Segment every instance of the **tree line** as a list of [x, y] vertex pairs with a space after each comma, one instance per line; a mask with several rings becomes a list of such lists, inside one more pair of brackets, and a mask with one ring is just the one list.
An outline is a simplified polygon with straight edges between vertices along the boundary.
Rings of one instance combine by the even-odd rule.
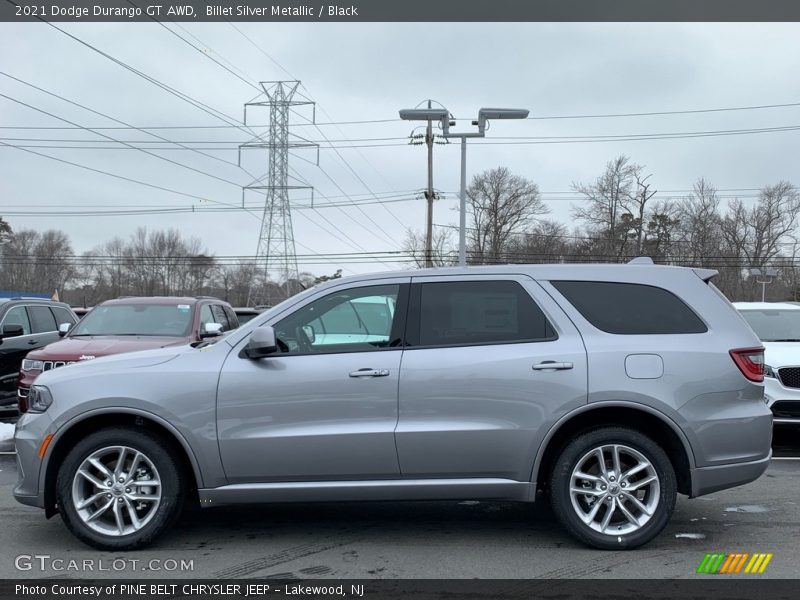
[[[796, 187], [785, 180], [762, 187], [753, 201], [734, 198], [724, 201], [711, 181], [697, 179], [691, 192], [679, 197], [660, 197], [650, 172], [624, 155], [607, 162], [604, 170], [593, 181], [573, 183], [572, 189], [582, 200], [571, 205], [571, 225], [553, 220], [536, 183], [501, 166], [473, 176], [467, 191], [467, 255], [469, 264], [592, 262], [626, 262], [637, 256], [651, 256], [656, 263], [718, 269], [720, 275], [714, 282], [731, 300], [760, 300], [761, 288], [753, 270], [774, 269], [778, 276], [766, 287], [768, 300], [800, 300], [800, 251], [797, 234], [800, 211], [800, 195]], [[89, 305], [123, 295], [215, 295], [237, 306], [275, 303], [319, 281], [340, 277], [341, 271], [321, 277], [304, 271], [287, 282], [270, 280], [252, 258], [218, 260], [199, 238], [185, 236], [175, 229], [148, 231], [141, 227], [126, 238], [116, 237], [76, 257], [69, 237], [63, 231], [14, 230], [0, 217], [0, 289], [51, 294], [57, 291], [62, 299], [74, 305]], [[436, 227], [433, 242], [434, 265], [441, 266], [457, 263], [457, 229], [453, 226]], [[413, 267], [425, 264], [424, 235], [409, 229], [403, 242], [403, 255]]]
[[[752, 203], [736, 197], [724, 203], [715, 185], [702, 178], [696, 181], [691, 192], [681, 197], [657, 197], [658, 190], [646, 168], [623, 155], [608, 162], [604, 170], [593, 182], [573, 184], [572, 189], [582, 200], [571, 205], [572, 227], [546, 217], [550, 212], [536, 184], [501, 167], [475, 175], [467, 190], [467, 259], [470, 264], [595, 262], [626, 262], [637, 256], [648, 256], [660, 264], [713, 268], [721, 273], [714, 283], [732, 300], [761, 300], [761, 287], [753, 270], [775, 269], [777, 275], [767, 287], [767, 298], [773, 300], [800, 300], [800, 248], [797, 231], [800, 214], [800, 194], [795, 186], [785, 181], [763, 186]], [[435, 233], [433, 243], [434, 263], [440, 266], [456, 264], [457, 255], [456, 228], [440, 227]], [[424, 263], [424, 238], [416, 231], [408, 230], [403, 247], [419, 267]]]
[[214, 257], [198, 238], [184, 236], [176, 229], [149, 231], [140, 227], [127, 238], [116, 237], [76, 257], [71, 242], [66, 233], [56, 230], [38, 231], [25, 229], [14, 232], [6, 222], [0, 219], [0, 232], [6, 232], [5, 243], [1, 246], [0, 289], [32, 293], [58, 294], [60, 299], [74, 305], [92, 306], [101, 301], [122, 296], [174, 295], [179, 296], [213, 295], [224, 299], [236, 306], [273, 304], [321, 280], [340, 276], [341, 272], [328, 276], [317, 277], [309, 273], [302, 273], [289, 282], [268, 281], [252, 259], [223, 263]]

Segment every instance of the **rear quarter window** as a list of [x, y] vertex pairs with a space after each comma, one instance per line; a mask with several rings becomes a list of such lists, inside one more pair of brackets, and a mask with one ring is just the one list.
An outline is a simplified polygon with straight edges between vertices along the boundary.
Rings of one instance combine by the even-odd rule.
[[607, 333], [627, 335], [662, 334], [684, 334], [703, 333], [707, 331], [706, 325], [688, 305], [670, 291], [656, 286], [629, 283], [584, 281], [551, 281], [550, 283], [567, 299], [584, 318], [597, 328]]

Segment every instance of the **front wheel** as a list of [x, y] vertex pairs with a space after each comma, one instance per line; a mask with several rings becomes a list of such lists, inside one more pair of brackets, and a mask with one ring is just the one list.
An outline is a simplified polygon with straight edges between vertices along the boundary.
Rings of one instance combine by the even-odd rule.
[[180, 469], [172, 456], [173, 452], [161, 438], [142, 428], [115, 427], [98, 431], [88, 436], [75, 445], [65, 458], [59, 470], [56, 485], [58, 507], [63, 520], [72, 533], [87, 544], [103, 550], [129, 550], [145, 546], [173, 523], [179, 514], [183, 503], [184, 487]]
[[550, 492], [554, 513], [563, 526], [573, 535], [585, 544], [602, 549], [632, 549], [647, 543], [659, 534], [667, 524], [674, 508], [677, 492], [676, 480], [672, 464], [663, 450], [650, 438], [634, 430], [623, 427], [604, 427], [581, 434], [566, 446], [558, 457], [551, 475]]

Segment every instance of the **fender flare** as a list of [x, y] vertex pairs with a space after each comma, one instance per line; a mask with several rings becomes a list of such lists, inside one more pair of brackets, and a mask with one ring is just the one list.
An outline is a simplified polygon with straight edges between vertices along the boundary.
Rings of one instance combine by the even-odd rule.
[[599, 401], [585, 404], [567, 413], [552, 425], [543, 439], [536, 453], [529, 480], [532, 484], [536, 484], [543, 457], [551, 441], [564, 424], [579, 415], [600, 408], [628, 408], [648, 413], [657, 418], [669, 427], [676, 434], [682, 445], [688, 461], [691, 472], [696, 466], [694, 452], [684, 432], [675, 421], [664, 413], [644, 404], [626, 401]]
[[[203, 487], [203, 478], [197, 459], [191, 447], [181, 432], [166, 420], [155, 414], [141, 409], [122, 406], [110, 406], [90, 410], [77, 415], [59, 427], [54, 434], [51, 447], [57, 447], [65, 434], [76, 426], [90, 418], [106, 414], [123, 414], [142, 417], [154, 421], [167, 430], [181, 446], [189, 460], [198, 489]], [[53, 452], [48, 452], [39, 471], [39, 489], [46, 493], [47, 475], [53, 456]]]

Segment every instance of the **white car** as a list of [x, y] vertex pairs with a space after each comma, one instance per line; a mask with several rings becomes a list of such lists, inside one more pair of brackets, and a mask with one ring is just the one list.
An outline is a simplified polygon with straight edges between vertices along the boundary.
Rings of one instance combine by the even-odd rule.
[[739, 302], [734, 304], [765, 346], [765, 398], [774, 415], [774, 424], [800, 424], [800, 305], [789, 303], [761, 302]]

